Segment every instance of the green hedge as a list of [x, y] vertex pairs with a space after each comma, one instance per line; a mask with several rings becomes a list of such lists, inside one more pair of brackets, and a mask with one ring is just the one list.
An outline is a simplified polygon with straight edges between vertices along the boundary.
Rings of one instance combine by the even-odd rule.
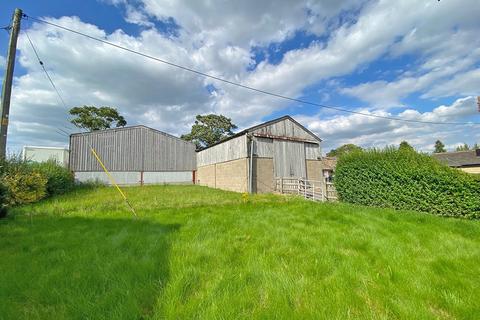
[[68, 169], [61, 166], [54, 161], [49, 161], [42, 163], [37, 163], [29, 161], [24, 161], [19, 155], [14, 155], [4, 159], [0, 159], [0, 215], [6, 215], [6, 209], [9, 207], [34, 202], [48, 196], [52, 196], [64, 193], [74, 188], [74, 177]]
[[7, 206], [13, 206], [35, 202], [43, 198], [47, 195], [46, 188], [47, 182], [47, 178], [39, 172], [30, 169], [26, 170], [17, 170], [7, 172], [2, 178], [2, 183], [7, 187]]
[[1, 181], [0, 183], [0, 218], [2, 218], [6, 216], [7, 214], [7, 205], [8, 207], [7, 200], [7, 189]]
[[74, 176], [67, 168], [60, 166], [57, 162], [53, 161], [49, 161], [41, 163], [30, 163], [32, 169], [39, 172], [47, 178], [47, 182], [46, 189], [48, 195], [51, 196], [55, 195], [62, 194], [71, 190], [74, 188]]
[[469, 174], [447, 167], [428, 155], [409, 150], [387, 148], [383, 150], [371, 150], [347, 154], [340, 158], [336, 168], [335, 179], [335, 185], [341, 201], [371, 206], [422, 211], [444, 216], [449, 216], [473, 218], [480, 218], [480, 182]]

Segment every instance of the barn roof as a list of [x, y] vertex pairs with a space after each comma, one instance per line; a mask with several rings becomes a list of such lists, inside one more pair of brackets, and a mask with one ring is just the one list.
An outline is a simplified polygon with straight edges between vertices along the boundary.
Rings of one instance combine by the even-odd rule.
[[161, 134], [174, 139], [180, 140], [184, 142], [190, 144], [194, 144], [190, 142], [182, 139], [173, 135], [153, 128], [143, 125], [135, 125], [133, 126], [118, 127], [101, 130], [100, 130], [85, 132], [74, 133], [69, 136], [87, 135], [92, 134], [97, 134], [105, 132], [113, 131], [113, 132], [126, 130], [135, 129], [144, 129], [152, 131], [156, 133]]
[[263, 123], [245, 129], [231, 136], [220, 141], [205, 148], [198, 150], [200, 151], [204, 150], [234, 138], [241, 136], [245, 134], [252, 133], [259, 130], [263, 128], [285, 120], [289, 120], [298, 126], [312, 137], [316, 141], [320, 142], [323, 140], [320, 138], [304, 126], [288, 115], [286, 115]]
[[435, 153], [434, 152], [433, 157], [446, 164], [449, 166], [454, 167], [475, 166], [480, 165], [480, 149], [476, 149], [478, 150], [462, 151], [455, 152]]

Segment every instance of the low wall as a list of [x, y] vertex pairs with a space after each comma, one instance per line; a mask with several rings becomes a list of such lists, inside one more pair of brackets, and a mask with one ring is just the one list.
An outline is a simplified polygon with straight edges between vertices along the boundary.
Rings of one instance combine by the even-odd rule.
[[272, 158], [260, 158], [254, 157], [253, 170], [253, 180], [254, 192], [259, 193], [268, 193], [273, 192], [275, 188], [274, 175], [274, 166]]
[[468, 173], [475, 174], [480, 174], [480, 166], [476, 167], [466, 167], [458, 168], [461, 170]]
[[196, 177], [196, 182], [201, 185], [232, 191], [241, 192], [248, 192], [248, 158], [243, 158], [241, 159], [233, 160], [200, 167], [197, 168]]
[[[117, 184], [122, 185], [160, 184], [189, 184], [193, 183], [192, 179], [193, 175], [192, 171], [176, 171], [154, 172], [142, 172], [144, 173], [138, 172], [109, 172], [115, 180]], [[105, 172], [74, 172], [75, 180], [79, 182], [93, 182], [97, 181], [108, 185], [112, 184]]]
[[308, 180], [323, 181], [324, 181], [322, 174], [322, 161], [320, 160], [306, 160], [306, 164], [307, 178]]

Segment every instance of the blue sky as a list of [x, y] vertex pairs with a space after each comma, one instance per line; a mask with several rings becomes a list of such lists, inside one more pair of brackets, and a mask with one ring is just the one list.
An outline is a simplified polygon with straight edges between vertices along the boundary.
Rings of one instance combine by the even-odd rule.
[[[477, 1], [427, 1], [420, 3], [412, 0], [392, 1], [262, 1], [227, 2], [214, 0], [206, 2], [147, 0], [21, 1], [0, 3], [0, 25], [7, 25], [16, 6], [29, 15], [46, 19], [160, 58], [234, 81], [284, 95], [366, 113], [428, 121], [447, 122], [480, 122], [475, 100], [480, 87], [480, 23], [478, 19], [480, 8]], [[129, 124], [144, 124], [177, 135], [187, 132], [196, 114], [216, 112], [227, 115], [241, 128], [286, 114], [292, 115], [324, 140], [324, 152], [345, 143], [354, 143], [367, 147], [394, 144], [407, 140], [420, 150], [430, 151], [436, 139], [441, 139], [451, 149], [460, 144], [480, 142], [479, 126], [469, 125], [462, 126], [410, 124], [359, 116], [281, 100], [193, 75], [45, 25], [23, 20], [22, 29], [27, 30], [67, 104], [63, 106], [48, 83], [23, 35], [19, 39], [9, 134], [9, 150], [16, 151], [24, 145], [66, 145], [69, 141], [57, 130], [76, 131], [68, 122], [67, 107], [87, 104], [115, 106], [125, 115]], [[0, 59], [3, 65], [7, 49], [8, 35], [5, 31], [0, 34]]]

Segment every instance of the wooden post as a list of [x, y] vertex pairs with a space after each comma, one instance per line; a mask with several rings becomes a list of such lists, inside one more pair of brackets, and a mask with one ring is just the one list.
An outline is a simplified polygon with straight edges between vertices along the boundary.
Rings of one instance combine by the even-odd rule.
[[312, 183], [312, 189], [313, 187], [312, 192], [312, 198], [314, 202], [315, 200], [315, 185], [316, 184]]
[[7, 135], [8, 127], [10, 103], [13, 78], [16, 50], [18, 35], [20, 30], [20, 26], [22, 15], [22, 10], [17, 8], [14, 13], [13, 18], [13, 23], [10, 34], [9, 47], [8, 46], [7, 61], [4, 81], [3, 83], [0, 110], [0, 158], [4, 158], [6, 154]]
[[281, 177], [280, 180], [280, 191], [282, 195], [283, 193], [283, 177]]

